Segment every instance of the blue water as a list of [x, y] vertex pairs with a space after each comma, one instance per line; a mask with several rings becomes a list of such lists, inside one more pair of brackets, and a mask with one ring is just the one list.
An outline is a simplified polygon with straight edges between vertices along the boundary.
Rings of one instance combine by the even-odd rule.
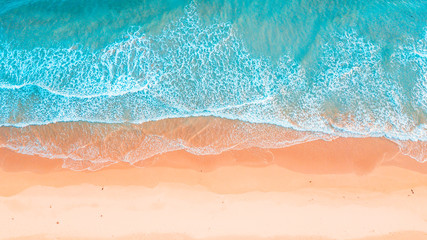
[[168, 118], [199, 116], [214, 116], [256, 123], [268, 123], [305, 132], [324, 133], [334, 136], [362, 136], [385, 137], [394, 140], [427, 141], [427, 1], [310, 1], [306, 0], [274, 1], [219, 1], [55, 0], [0, 0], [0, 126], [15, 126], [42, 125], [56, 122], [79, 121], [106, 123], [140, 123]]

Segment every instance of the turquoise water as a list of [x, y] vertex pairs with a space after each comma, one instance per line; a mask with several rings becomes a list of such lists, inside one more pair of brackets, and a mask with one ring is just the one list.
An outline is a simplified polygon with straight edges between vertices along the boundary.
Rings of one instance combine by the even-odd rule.
[[[55, 0], [0, 0], [0, 126], [12, 126], [19, 127], [69, 121], [82, 121], [104, 123], [139, 123], [168, 118], [199, 116], [214, 116], [256, 123], [268, 123], [305, 132], [324, 133], [334, 136], [364, 136], [385, 137], [397, 141], [427, 141], [427, 1], [323, 1], [309, 0], [275, 1], [219, 1]], [[424, 161], [424, 155], [417, 159]]]

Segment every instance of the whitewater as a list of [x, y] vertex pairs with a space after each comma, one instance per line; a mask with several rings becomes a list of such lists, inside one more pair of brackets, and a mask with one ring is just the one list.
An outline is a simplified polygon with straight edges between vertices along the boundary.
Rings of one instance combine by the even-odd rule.
[[[93, 1], [3, 1], [0, 10], [0, 127], [13, 129], [2, 132], [4, 140], [0, 145], [23, 153], [47, 156], [53, 151], [22, 147], [23, 142], [15, 139], [30, 127], [67, 122], [101, 124], [140, 124], [167, 119], [208, 116], [259, 124], [269, 124], [302, 132], [304, 137], [292, 144], [310, 139], [329, 139], [339, 137], [385, 137], [399, 144], [404, 152], [421, 162], [426, 161], [425, 148], [427, 137], [427, 1], [384, 3], [380, 1], [345, 3], [326, 1], [312, 9], [308, 1], [268, 1], [271, 9], [257, 8], [259, 1], [212, 2], [196, 1], [179, 1], [175, 3], [139, 3], [132, 1], [123, 1], [122, 5], [113, 1], [100, 7]], [[21, 32], [16, 29], [24, 23], [18, 18], [28, 12], [33, 14], [32, 23]], [[43, 15], [42, 7], [52, 10], [65, 9], [71, 10], [65, 16]], [[114, 18], [115, 22], [110, 26], [103, 26], [90, 17], [96, 12], [107, 22]], [[269, 143], [246, 145], [265, 147], [284, 147], [276, 137]], [[188, 149], [196, 154], [209, 154], [213, 152], [186, 146], [169, 149]], [[43, 32], [37, 21], [50, 22], [49, 28], [57, 35]], [[141, 11], [136, 19], [129, 19], [135, 12], [120, 11], [134, 4], [133, 11]], [[64, 37], [67, 27], [70, 33]], [[83, 15], [76, 10], [85, 10]]]

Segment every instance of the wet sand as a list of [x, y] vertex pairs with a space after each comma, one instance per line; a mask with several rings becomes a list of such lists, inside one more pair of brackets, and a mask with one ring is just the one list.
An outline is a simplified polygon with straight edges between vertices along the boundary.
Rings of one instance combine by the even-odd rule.
[[74, 171], [62, 168], [63, 161], [19, 154], [5, 148], [0, 148], [0, 213], [1, 239], [198, 239], [320, 239], [380, 240], [385, 239], [427, 239], [427, 164], [420, 163], [400, 153], [397, 144], [382, 138], [339, 138], [331, 141], [318, 140], [277, 149], [264, 149], [254, 148], [239, 150], [229, 150], [217, 155], [197, 156], [182, 150], [174, 151], [151, 157], [132, 165], [125, 163], [114, 164], [97, 171]]

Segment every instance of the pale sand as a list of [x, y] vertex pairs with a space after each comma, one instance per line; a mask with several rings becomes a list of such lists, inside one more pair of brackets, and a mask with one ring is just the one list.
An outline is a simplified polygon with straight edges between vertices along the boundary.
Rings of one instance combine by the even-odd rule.
[[[1, 150], [0, 155], [4, 171], [0, 171], [0, 239], [103, 239], [108, 238], [131, 239], [293, 239], [362, 239], [366, 240], [399, 239], [427, 239], [427, 183], [426, 164], [420, 164], [398, 153], [396, 145], [380, 139], [339, 139], [332, 142], [316, 141], [283, 149], [230, 151], [220, 155], [199, 157], [178, 151], [145, 161], [142, 168], [129, 167], [124, 165], [112, 166], [96, 172], [78, 172], [61, 169], [58, 162], [40, 158], [36, 159]], [[358, 145], [358, 151], [350, 152], [353, 145]], [[35, 161], [40, 164], [30, 164]]]

